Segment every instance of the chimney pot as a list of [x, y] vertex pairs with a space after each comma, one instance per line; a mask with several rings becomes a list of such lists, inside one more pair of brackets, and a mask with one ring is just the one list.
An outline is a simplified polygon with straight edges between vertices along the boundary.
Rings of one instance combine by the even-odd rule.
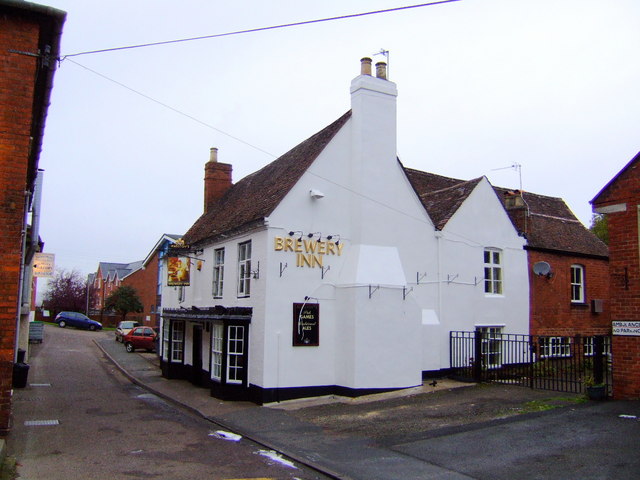
[[209, 161], [213, 162], [217, 162], [217, 156], [218, 150], [216, 147], [212, 147], [211, 149], [210, 147], [210, 156]]
[[384, 62], [379, 62], [377, 63], [376, 64], [376, 77], [385, 80], [387, 80], [387, 64]]
[[372, 70], [371, 66], [372, 62], [372, 59], [368, 57], [365, 57], [361, 59], [361, 75], [367, 75], [371, 76], [372, 74]]

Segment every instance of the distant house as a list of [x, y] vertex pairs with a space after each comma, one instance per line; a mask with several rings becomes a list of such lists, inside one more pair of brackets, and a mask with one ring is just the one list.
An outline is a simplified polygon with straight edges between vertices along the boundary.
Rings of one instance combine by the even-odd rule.
[[39, 160], [59, 48], [62, 29], [66, 16], [65, 12], [37, 4], [12, 0], [0, 0], [0, 110], [0, 203], [2, 210], [0, 225], [2, 232], [0, 243], [0, 284], [2, 305], [0, 309], [0, 433], [6, 433], [10, 427], [12, 376], [18, 346], [28, 351], [28, 339], [32, 277], [30, 264], [33, 254], [39, 250], [37, 233], [25, 223], [26, 213], [31, 212], [31, 225], [41, 212], [35, 210], [34, 197]]
[[609, 234], [610, 274], [609, 278], [611, 306], [611, 319], [614, 325], [612, 341], [613, 369], [613, 396], [618, 399], [640, 399], [640, 261], [639, 257], [640, 245], [639, 237], [640, 221], [640, 152], [607, 183], [591, 202], [595, 212], [605, 215]]
[[528, 264], [524, 238], [519, 236], [494, 190], [484, 177], [444, 191], [420, 189], [421, 173], [404, 168], [396, 154], [396, 85], [386, 79], [386, 66], [379, 63], [376, 77], [371, 76], [369, 59], [362, 59], [362, 73], [351, 82], [351, 110], [262, 169], [232, 184], [231, 165], [218, 162], [215, 148], [205, 168], [205, 212], [167, 254], [163, 293], [161, 366], [165, 378], [184, 378], [209, 387], [213, 396], [228, 399], [248, 399], [259, 403], [333, 393], [353, 396], [420, 385], [424, 374], [449, 369], [449, 331], [481, 329], [489, 333], [527, 333], [529, 320]]
[[130, 320], [135, 320], [145, 325], [154, 326], [159, 326], [162, 303], [162, 279], [165, 273], [164, 268], [165, 258], [170, 245], [174, 244], [182, 236], [169, 234], [163, 234], [137, 269], [133, 270], [122, 278], [122, 284], [132, 286], [136, 291], [143, 305], [144, 310], [139, 313], [131, 313], [126, 317]]
[[105, 302], [109, 295], [119, 287], [125, 277], [142, 266], [142, 260], [130, 263], [122, 263], [100, 262], [97, 270], [95, 274], [91, 274], [93, 279], [92, 290], [92, 295], [90, 299], [90, 313], [94, 315], [100, 315], [104, 321], [103, 313], [104, 315]]

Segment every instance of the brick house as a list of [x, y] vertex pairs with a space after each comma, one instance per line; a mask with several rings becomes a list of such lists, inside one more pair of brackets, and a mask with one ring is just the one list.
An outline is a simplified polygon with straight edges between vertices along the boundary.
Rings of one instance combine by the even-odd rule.
[[591, 200], [594, 211], [605, 215], [609, 233], [611, 320], [615, 322], [625, 322], [626, 329], [614, 329], [612, 340], [614, 399], [640, 399], [640, 261], [639, 257], [640, 201], [640, 152]]
[[[580, 222], [561, 198], [545, 196], [528, 192], [511, 191], [496, 188], [497, 193], [503, 197], [505, 207], [518, 231], [527, 239], [526, 249], [528, 254], [531, 302], [530, 325], [531, 334], [565, 338], [580, 335], [587, 338], [586, 342], [595, 335], [608, 335], [610, 331], [610, 312], [608, 282], [608, 247]], [[544, 273], [548, 267], [549, 273]]]
[[100, 262], [96, 273], [89, 276], [87, 281], [92, 280], [90, 297], [89, 302], [89, 314], [105, 324], [111, 324], [115, 322], [115, 318], [105, 317], [104, 306], [106, 300], [112, 292], [116, 290], [122, 283], [123, 278], [142, 266], [142, 260], [130, 263], [122, 263]]
[[136, 291], [143, 305], [143, 312], [130, 314], [126, 317], [131, 320], [135, 320], [142, 324], [156, 327], [160, 325], [160, 318], [162, 302], [162, 281], [164, 260], [170, 245], [180, 238], [180, 235], [163, 234], [147, 256], [142, 262], [140, 267], [123, 277], [122, 284], [132, 286]]
[[20, 284], [21, 272], [25, 273], [24, 285], [31, 285], [31, 278], [26, 269], [22, 267], [22, 262], [28, 260], [30, 246], [38, 242], [22, 236], [22, 232], [26, 230], [25, 215], [31, 207], [46, 119], [62, 28], [66, 16], [65, 12], [27, 2], [0, 0], [0, 226], [3, 233], [0, 243], [0, 433], [6, 433], [10, 427], [11, 397], [13, 364], [16, 359], [17, 331], [16, 326], [28, 320], [28, 316], [21, 315], [21, 310], [29, 312], [29, 294], [24, 295]]

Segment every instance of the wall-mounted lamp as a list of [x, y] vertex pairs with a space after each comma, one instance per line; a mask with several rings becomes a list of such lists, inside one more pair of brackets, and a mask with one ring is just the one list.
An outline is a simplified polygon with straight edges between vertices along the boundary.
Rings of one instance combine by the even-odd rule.
[[320, 191], [315, 189], [311, 189], [309, 192], [310, 197], [313, 199], [317, 200], [322, 198], [326, 195]]
[[340, 235], [329, 235], [325, 238], [328, 240], [332, 240], [335, 237], [337, 237], [337, 240], [335, 242], [336, 245], [339, 245], [340, 241]]
[[320, 242], [321, 238], [321, 234], [320, 232], [317, 232], [313, 233], [308, 233], [307, 236], [308, 238], [312, 238], [316, 235], [318, 235], [318, 239]]
[[289, 236], [293, 236], [297, 234], [301, 235], [300, 236], [298, 240], [302, 240], [303, 234], [303, 232], [301, 231], [289, 231]]
[[260, 264], [261, 263], [257, 262], [257, 266], [256, 270], [252, 270], [250, 273], [253, 279], [259, 279], [260, 277]]

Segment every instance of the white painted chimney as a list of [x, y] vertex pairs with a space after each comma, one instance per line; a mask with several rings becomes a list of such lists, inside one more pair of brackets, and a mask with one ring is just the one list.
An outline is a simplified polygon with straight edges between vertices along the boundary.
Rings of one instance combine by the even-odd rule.
[[[386, 64], [380, 62], [376, 66], [376, 77], [371, 76], [371, 58], [362, 58], [361, 63], [361, 74], [352, 80], [350, 89], [351, 97], [352, 118], [351, 122], [352, 132], [351, 164], [352, 184], [364, 197], [377, 198], [388, 194], [389, 185], [387, 175], [398, 168], [397, 156], [396, 109], [397, 89], [394, 83], [386, 79]], [[363, 234], [362, 242], [375, 244], [373, 238], [369, 238], [376, 229], [377, 221], [375, 221], [378, 206], [374, 202], [359, 200], [354, 206], [352, 219], [360, 224], [352, 230]]]

